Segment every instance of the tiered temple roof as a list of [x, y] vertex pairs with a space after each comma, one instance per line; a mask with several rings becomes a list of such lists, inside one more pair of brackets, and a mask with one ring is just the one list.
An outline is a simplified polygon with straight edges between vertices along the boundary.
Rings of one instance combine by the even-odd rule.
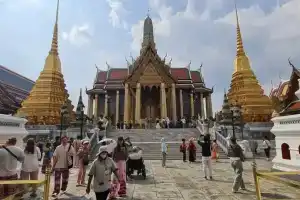
[[181, 88], [190, 88], [197, 92], [198, 89], [202, 92], [212, 93], [212, 89], [206, 88], [204, 80], [201, 72], [202, 64], [199, 70], [190, 70], [191, 62], [190, 62], [184, 67], [176, 68], [172, 66], [172, 58], [168, 61], [166, 61], [167, 54], [163, 59], [157, 53], [156, 45], [154, 39], [154, 33], [152, 20], [148, 15], [144, 21], [143, 39], [142, 46], [140, 50], [140, 55], [134, 59], [131, 55], [131, 62], [126, 59], [127, 67], [123, 68], [112, 68], [107, 62], [107, 71], [99, 70], [97, 66], [97, 72], [96, 77], [94, 83], [93, 89], [87, 91], [87, 94], [100, 93], [105, 93], [106, 89], [120, 89], [124, 88], [124, 81], [128, 80], [134, 76], [135, 72], [140, 73], [139, 66], [146, 65], [150, 63], [156, 64], [155, 69], [165, 76], [167, 79], [171, 78], [173, 83], [174, 82]]
[[[279, 103], [284, 109], [282, 110], [280, 110], [280, 115], [287, 115], [296, 114], [300, 114], [300, 100], [295, 94], [295, 92], [299, 90], [299, 85], [300, 73], [299, 69], [297, 69], [289, 60], [289, 63], [292, 68], [292, 72], [289, 80], [285, 82], [287, 82], [288, 83], [286, 87], [283, 88], [287, 91], [285, 91], [285, 95], [279, 96], [278, 97], [278, 93], [273, 95], [273, 104], [278, 104], [274, 106], [276, 107]], [[275, 97], [277, 97], [277, 102], [276, 99]]]
[[[88, 95], [90, 93], [104, 93], [106, 89], [111, 88], [120, 89], [118, 88], [123, 88], [123, 81], [129, 76], [130, 76], [128, 68], [113, 68], [109, 67], [107, 71], [99, 70], [97, 67], [97, 72], [94, 83], [93, 89], [87, 91]], [[187, 67], [177, 68], [172, 68], [170, 67], [169, 71], [171, 76], [175, 79], [178, 84], [184, 86], [182, 87], [200, 88], [204, 89], [208, 91], [212, 91], [212, 89], [208, 88], [205, 87], [205, 84], [204, 79], [202, 75], [201, 68], [198, 70], [190, 70], [188, 65]]]
[[242, 108], [243, 122], [251, 122], [253, 121], [258, 122], [264, 122], [269, 121], [272, 111], [272, 105], [270, 99], [266, 96], [254, 73], [251, 68], [249, 60], [244, 50], [241, 33], [237, 11], [236, 8], [237, 30], [237, 49], [236, 58], [234, 62], [235, 67], [231, 82], [230, 88], [228, 94], [228, 99], [231, 104], [236, 103]]
[[40, 74], [36, 82], [27, 99], [22, 102], [22, 107], [18, 110], [17, 115], [20, 116], [25, 116], [28, 120], [28, 124], [40, 124], [53, 125], [60, 124], [61, 118], [61, 109], [62, 105], [66, 104], [69, 112], [68, 121], [71, 121], [70, 117], [74, 117], [73, 107], [69, 99], [69, 95], [67, 89], [66, 91], [63, 75], [61, 71], [61, 62], [59, 57], [58, 48], [58, 22], [59, 0], [57, 1], [56, 20], [54, 26], [53, 36], [52, 41], [51, 48], [45, 62], [44, 68]]
[[0, 65], [0, 93], [1, 97], [0, 102], [0, 113], [3, 114], [12, 114], [16, 113], [17, 109], [19, 109], [23, 100], [26, 99], [30, 92], [30, 91], [35, 83], [31, 80], [15, 72], [10, 70], [4, 66]]

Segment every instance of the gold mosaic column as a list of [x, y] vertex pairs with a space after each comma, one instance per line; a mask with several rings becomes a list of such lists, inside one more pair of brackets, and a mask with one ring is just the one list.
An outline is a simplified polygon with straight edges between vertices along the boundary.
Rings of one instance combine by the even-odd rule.
[[141, 108], [141, 88], [140, 83], [137, 83], [136, 88], [135, 104], [135, 122], [136, 124], [140, 124], [140, 120]]
[[116, 125], [119, 121], [119, 90], [117, 90], [116, 93], [116, 117], [115, 115], [116, 118], [115, 119]]
[[183, 117], [183, 98], [182, 89], [180, 89], [180, 117]]
[[88, 95], [88, 117], [91, 118], [93, 114], [93, 100], [92, 95]]
[[211, 100], [211, 95], [209, 94], [206, 98], [206, 118], [208, 118], [212, 116]]
[[177, 120], [177, 116], [176, 107], [177, 109], [176, 100], [176, 90], [174, 82], [172, 85], [172, 118], [175, 123]]
[[108, 94], [106, 94], [105, 97], [105, 106], [104, 110], [105, 108], [104, 112], [104, 116], [107, 116], [108, 114]]
[[98, 94], [95, 94], [95, 100], [94, 98], [95, 103], [94, 112], [94, 121], [97, 122], [98, 120], [98, 108], [99, 100], [98, 102], [99, 96]]
[[194, 97], [192, 92], [190, 93], [190, 97], [191, 111], [191, 117], [194, 117], [195, 116], [194, 109]]
[[129, 87], [127, 83], [125, 85], [125, 89], [124, 104], [124, 123], [128, 123], [129, 121], [129, 90], [128, 86]]
[[167, 110], [166, 99], [165, 84], [163, 83], [161, 83], [161, 118], [166, 118], [167, 116]]
[[199, 97], [200, 95], [200, 111], [201, 109], [200, 117], [202, 118], [206, 117], [204, 115], [204, 104], [203, 97], [203, 93], [200, 93]]

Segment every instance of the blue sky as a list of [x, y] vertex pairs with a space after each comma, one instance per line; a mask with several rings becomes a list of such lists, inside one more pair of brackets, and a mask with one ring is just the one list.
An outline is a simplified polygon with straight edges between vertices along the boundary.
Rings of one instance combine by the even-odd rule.
[[[59, 20], [59, 49], [65, 81], [74, 105], [77, 103], [80, 88], [92, 87], [96, 71], [95, 64], [106, 70], [106, 61], [113, 67], [126, 67], [125, 57], [131, 55], [138, 56], [142, 34], [142, 23], [149, 9], [154, 23], [155, 39], [159, 54], [163, 57], [167, 52], [169, 60], [172, 56], [172, 67], [184, 67], [192, 60], [191, 69], [197, 69], [203, 62], [203, 72], [207, 87], [214, 86], [213, 105], [214, 110], [219, 109], [222, 103], [222, 96], [224, 89], [229, 87], [233, 68], [233, 62], [235, 55], [235, 43], [236, 37], [234, 12], [234, 0], [101, 0], [61, 0]], [[291, 70], [286, 60], [290, 57], [296, 66], [300, 66], [300, 0], [270, 0], [266, 1], [256, 0], [236, 0], [238, 5], [242, 33], [245, 49], [250, 59], [254, 71], [265, 91], [269, 91], [271, 86], [271, 79], [275, 83], [279, 83], [280, 77], [288, 80]], [[1, 14], [0, 23], [0, 64], [5, 66], [35, 81], [43, 67], [50, 47], [55, 16], [56, 0], [0, 0], [0, 10]], [[86, 103], [87, 97], [83, 96]]]

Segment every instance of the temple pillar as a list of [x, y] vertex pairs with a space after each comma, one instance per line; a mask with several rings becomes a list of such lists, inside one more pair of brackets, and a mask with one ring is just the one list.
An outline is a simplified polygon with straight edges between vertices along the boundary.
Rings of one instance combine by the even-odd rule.
[[119, 106], [120, 108], [119, 103], [120, 105], [119, 100], [119, 90], [117, 90], [116, 93], [116, 114], [115, 119], [116, 125], [119, 121]]
[[129, 87], [127, 83], [125, 84], [125, 88], [124, 103], [124, 123], [129, 123], [129, 111], [130, 113], [129, 103], [130, 99], [129, 98]]
[[88, 117], [91, 118], [92, 118], [93, 112], [93, 97], [90, 95], [88, 95]]
[[172, 85], [172, 118], [175, 124], [177, 120], [177, 116], [176, 107], [177, 109], [176, 100], [176, 90], [174, 82]]
[[161, 117], [162, 119], [167, 117], [167, 111], [166, 98], [165, 83], [161, 83]]
[[180, 95], [179, 93], [180, 97], [180, 116], [182, 119], [183, 115], [183, 105], [184, 107], [183, 102], [183, 98], [182, 89], [180, 89]]
[[201, 118], [204, 118], [205, 117], [204, 112], [204, 104], [203, 97], [203, 93], [200, 93], [199, 97], [200, 95], [200, 110], [201, 110], [200, 114]]
[[195, 116], [195, 112], [193, 111], [195, 111], [194, 106], [194, 95], [192, 91], [190, 94], [190, 100], [191, 108], [190, 106], [191, 110], [191, 117], [194, 117]]
[[206, 111], [207, 117], [206, 115], [207, 118], [212, 117], [212, 105], [211, 94], [209, 94], [206, 98]]
[[104, 116], [107, 116], [108, 114], [108, 94], [105, 94], [105, 103], [104, 112]]
[[135, 122], [136, 124], [140, 124], [141, 112], [141, 88], [140, 83], [137, 83], [136, 88], [135, 104]]
[[99, 100], [98, 102], [99, 98], [99, 94], [95, 94], [95, 100], [94, 98], [95, 103], [94, 112], [94, 122], [96, 122], [97, 124], [98, 118], [98, 108]]

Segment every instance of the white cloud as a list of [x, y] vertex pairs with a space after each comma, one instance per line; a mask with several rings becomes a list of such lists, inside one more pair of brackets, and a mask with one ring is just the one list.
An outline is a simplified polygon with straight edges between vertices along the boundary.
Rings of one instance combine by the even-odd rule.
[[110, 20], [109, 20], [113, 27], [119, 28], [121, 27], [127, 30], [128, 26], [127, 22], [123, 19], [128, 13], [124, 6], [124, 1], [127, 1], [125, 0], [106, 0], [110, 8], [109, 17]]
[[[217, 19], [213, 19], [211, 14], [213, 11], [220, 10], [226, 1], [224, 0], [206, 0], [206, 9], [200, 12], [196, 7], [196, 0], [188, 0], [185, 9], [179, 12], [173, 12], [171, 7], [164, 0], [150, 0], [150, 6], [152, 6], [152, 12], [156, 12], [159, 17], [153, 19], [155, 32], [155, 39], [158, 51], [162, 55], [168, 52], [168, 55], [173, 57], [173, 66], [182, 67], [182, 63], [187, 63], [192, 59], [192, 68], [198, 68], [203, 61], [206, 84], [210, 87], [215, 85], [215, 93], [213, 97], [213, 102], [214, 110], [219, 109], [222, 103], [224, 87], [228, 89], [230, 82], [233, 69], [233, 61], [235, 56], [236, 32], [235, 26], [236, 22], [234, 9], [229, 13]], [[269, 91], [271, 79], [278, 80], [279, 72], [283, 78], [288, 77], [292, 71], [288, 67], [287, 58], [290, 57], [300, 62], [300, 29], [297, 28], [300, 23], [300, 0], [291, 0], [285, 3], [279, 8], [275, 6], [273, 11], [266, 13], [257, 5], [253, 5], [246, 9], [239, 9], [239, 16], [245, 49], [251, 61], [252, 67], [262, 86], [263, 86], [267, 95]], [[133, 40], [131, 46], [135, 52], [139, 52], [141, 42], [143, 21], [140, 21], [131, 27], [131, 32]]]
[[75, 25], [67, 32], [63, 32], [62, 35], [63, 39], [68, 41], [72, 44], [77, 46], [81, 46], [89, 43], [91, 38], [93, 35], [93, 28], [88, 24], [84, 24], [82, 25]]

